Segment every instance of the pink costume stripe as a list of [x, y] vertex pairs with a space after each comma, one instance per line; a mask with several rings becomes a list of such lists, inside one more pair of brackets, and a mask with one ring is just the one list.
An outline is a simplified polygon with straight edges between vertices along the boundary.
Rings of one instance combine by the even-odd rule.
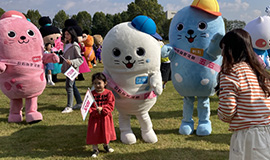
[[209, 68], [215, 70], [216, 72], [220, 72], [221, 69], [219, 65], [213, 62], [196, 55], [193, 54], [184, 50], [177, 48], [174, 47], [174, 51], [179, 55], [193, 62]]

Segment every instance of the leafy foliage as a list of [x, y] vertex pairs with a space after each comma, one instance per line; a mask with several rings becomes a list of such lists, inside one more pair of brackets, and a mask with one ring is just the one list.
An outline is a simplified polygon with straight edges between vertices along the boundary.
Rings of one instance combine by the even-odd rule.
[[37, 26], [39, 29], [40, 27], [40, 26], [38, 22], [41, 17], [41, 16], [38, 10], [28, 10], [26, 14], [26, 18], [29, 18], [33, 24]]
[[107, 21], [107, 19], [106, 15], [102, 12], [96, 12], [93, 17], [93, 21], [92, 24], [93, 22], [92, 33], [94, 34], [98, 34], [102, 35], [103, 38], [110, 29], [110, 22]]
[[77, 16], [76, 14], [74, 18], [76, 20], [78, 24], [82, 29], [83, 30], [85, 29], [89, 31], [89, 34], [91, 34], [92, 20], [92, 18], [90, 14], [86, 11], [80, 11], [82, 12], [78, 12]]
[[53, 25], [56, 27], [63, 29], [65, 27], [64, 24], [65, 20], [69, 19], [69, 15], [67, 14], [66, 13], [64, 10], [60, 10], [55, 16], [53, 20]]
[[4, 12], [5, 14], [5, 12], [1, 7], [0, 10], [0, 18]]
[[[129, 3], [127, 7], [127, 11], [122, 11], [121, 13], [117, 13], [113, 15], [111, 14], [106, 14], [102, 12], [97, 12], [92, 16], [86, 11], [81, 11], [71, 17], [72, 18], [77, 20], [79, 26], [83, 29], [87, 29], [92, 35], [96, 34], [100, 34], [104, 37], [111, 28], [116, 25], [123, 22], [131, 21], [135, 17], [139, 15], [144, 15], [148, 16], [154, 20], [157, 26], [157, 32], [164, 38], [162, 39], [168, 40], [168, 36], [169, 28], [171, 20], [166, 19], [166, 15], [164, 11], [162, 6], [158, 2], [158, 0], [134, 0], [133, 2]], [[64, 10], [60, 10], [53, 19], [53, 25], [63, 30], [65, 20], [71, 18]], [[225, 25], [226, 32], [227, 32], [235, 28], [242, 28], [246, 25], [244, 21], [234, 20], [228, 20], [223, 17]], [[29, 10], [25, 16], [31, 19], [32, 22], [39, 28], [38, 19], [41, 17], [38, 10]], [[5, 11], [0, 7], [0, 15], [2, 15]]]
[[224, 19], [225, 27], [226, 32], [228, 32], [234, 29], [239, 28], [243, 28], [247, 25], [246, 24], [244, 21], [236, 20], [227, 20], [226, 18], [222, 18]]

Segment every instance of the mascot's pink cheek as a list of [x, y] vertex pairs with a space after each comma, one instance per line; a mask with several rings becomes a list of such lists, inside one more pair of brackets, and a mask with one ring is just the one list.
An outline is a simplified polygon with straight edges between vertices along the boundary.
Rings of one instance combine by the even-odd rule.
[[6, 89], [6, 90], [10, 90], [12, 86], [10, 86], [12, 85], [7, 82], [5, 82], [4, 85]]
[[44, 81], [44, 74], [43, 72], [40, 76], [41, 81]]
[[17, 84], [16, 87], [18, 89], [22, 89], [22, 87], [23, 89], [22, 84]]
[[267, 44], [267, 42], [263, 39], [258, 39], [255, 44], [257, 45], [255, 46], [262, 48], [266, 46]]

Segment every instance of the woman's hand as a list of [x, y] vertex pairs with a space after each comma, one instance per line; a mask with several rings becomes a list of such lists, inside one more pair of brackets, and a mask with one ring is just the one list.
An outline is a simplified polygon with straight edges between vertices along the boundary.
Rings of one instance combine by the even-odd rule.
[[68, 65], [72, 65], [72, 62], [71, 61], [67, 59], [66, 61]]

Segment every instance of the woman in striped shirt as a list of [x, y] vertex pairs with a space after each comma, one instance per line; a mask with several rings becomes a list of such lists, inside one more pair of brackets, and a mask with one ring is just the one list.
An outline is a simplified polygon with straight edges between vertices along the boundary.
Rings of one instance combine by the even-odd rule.
[[270, 75], [263, 67], [258, 60], [253, 50], [251, 39], [250, 35], [242, 29], [236, 29], [227, 33], [220, 42], [220, 46], [222, 50], [223, 61], [219, 75], [219, 99], [218, 116], [221, 120], [230, 124], [229, 130], [233, 132], [230, 145], [230, 159], [243, 160], [255, 159], [262, 160], [270, 160], [270, 82]]

